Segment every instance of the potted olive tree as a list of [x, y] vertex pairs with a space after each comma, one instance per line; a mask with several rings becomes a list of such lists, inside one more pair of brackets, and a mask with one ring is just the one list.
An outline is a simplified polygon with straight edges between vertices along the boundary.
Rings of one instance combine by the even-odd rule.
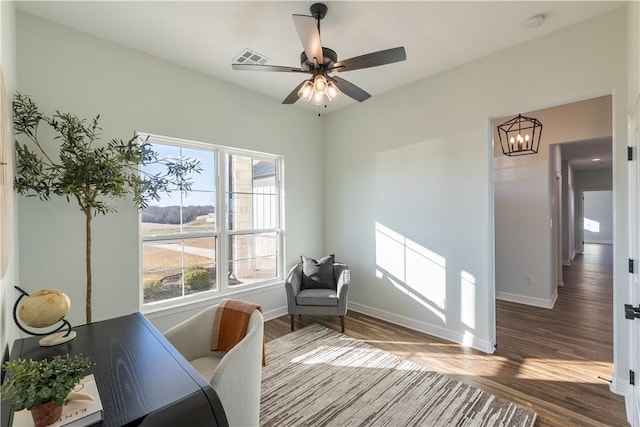
[[[117, 212], [111, 201], [118, 198], [131, 198], [139, 210], [146, 208], [150, 200], [160, 200], [160, 194], [175, 191], [189, 191], [191, 187], [190, 173], [200, 173], [201, 167], [197, 160], [185, 158], [160, 158], [147, 141], [141, 141], [136, 135], [128, 140], [113, 139], [106, 144], [98, 144], [101, 129], [98, 124], [99, 115], [89, 122], [72, 114], [57, 111], [50, 116], [43, 114], [28, 96], [16, 93], [13, 103], [13, 122], [16, 135], [27, 142], [15, 144], [17, 165], [14, 186], [15, 191], [21, 195], [34, 196], [46, 202], [53, 196], [62, 196], [69, 202], [75, 202], [85, 216], [86, 323], [92, 323], [92, 220], [96, 215]], [[140, 165], [160, 164], [160, 172], [153, 174], [141, 173]], [[38, 132], [41, 125], [53, 131], [53, 137], [45, 138]]]
[[18, 359], [3, 363], [2, 367], [8, 375], [1, 387], [2, 399], [10, 401], [13, 411], [19, 411], [25, 409], [30, 410], [36, 427], [43, 427], [55, 423], [61, 416], [65, 398], [74, 387], [84, 376], [86, 370], [93, 364], [89, 358], [76, 355], [72, 356], [67, 355], [63, 356], [55, 356], [49, 360], [36, 361], [32, 360]]

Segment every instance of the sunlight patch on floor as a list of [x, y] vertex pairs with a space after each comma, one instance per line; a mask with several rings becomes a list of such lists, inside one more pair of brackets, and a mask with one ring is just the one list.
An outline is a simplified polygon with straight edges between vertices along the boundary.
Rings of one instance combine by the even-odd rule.
[[[601, 384], [605, 380], [602, 378], [610, 378], [613, 371], [613, 364], [609, 362], [587, 361], [582, 361], [562, 359], [549, 359], [531, 358], [522, 360], [519, 371], [515, 378], [522, 379], [559, 381], [578, 383], [590, 383]], [[550, 367], [555, 367], [558, 369], [549, 372]]]

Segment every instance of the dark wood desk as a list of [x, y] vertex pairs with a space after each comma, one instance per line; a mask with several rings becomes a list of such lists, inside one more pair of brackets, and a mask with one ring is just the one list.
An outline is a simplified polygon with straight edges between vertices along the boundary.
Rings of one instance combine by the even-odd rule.
[[[87, 372], [95, 375], [103, 406], [103, 421], [99, 425], [106, 427], [135, 426], [210, 426], [229, 427], [220, 399], [211, 387], [149, 321], [140, 312], [129, 315], [76, 327], [77, 337], [71, 342], [53, 347], [39, 347], [38, 336], [16, 340], [12, 348], [10, 359], [27, 358], [38, 360], [60, 354], [80, 354], [90, 357], [96, 364]], [[10, 427], [13, 415], [8, 401], [2, 401], [2, 427]]]

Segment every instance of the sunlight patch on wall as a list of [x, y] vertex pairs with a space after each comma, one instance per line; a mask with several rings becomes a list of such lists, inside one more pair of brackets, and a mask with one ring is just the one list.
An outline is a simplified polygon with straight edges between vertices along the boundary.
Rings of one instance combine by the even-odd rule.
[[465, 330], [463, 334], [462, 341], [462, 345], [469, 347], [473, 347], [475, 335], [472, 332]]
[[461, 273], [461, 287], [460, 291], [461, 301], [460, 308], [461, 306], [461, 322], [471, 329], [475, 329], [476, 309], [476, 281], [475, 276], [463, 270]]
[[[402, 283], [387, 275], [386, 279], [398, 290], [406, 295], [426, 308], [439, 318], [443, 323], [446, 323], [446, 316], [444, 312], [440, 310], [430, 302], [426, 300], [420, 295], [414, 292], [409, 289]], [[384, 277], [383, 273], [380, 277]]]
[[584, 226], [584, 230], [586, 230], [591, 232], [598, 233], [600, 232], [600, 222], [598, 221], [587, 218], [583, 218]]
[[429, 309], [445, 322], [446, 276], [446, 262], [445, 258], [434, 252], [379, 223], [375, 223], [376, 247], [376, 277], [385, 278], [396, 288]]

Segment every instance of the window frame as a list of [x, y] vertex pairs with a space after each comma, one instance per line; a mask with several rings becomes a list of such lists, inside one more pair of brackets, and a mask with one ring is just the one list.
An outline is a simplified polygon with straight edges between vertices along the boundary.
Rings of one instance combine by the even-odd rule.
[[[280, 155], [208, 143], [141, 132], [136, 132], [137, 137], [155, 144], [213, 152], [215, 157], [215, 210], [216, 230], [182, 231], [168, 238], [166, 234], [146, 235], [142, 232], [142, 211], [138, 212], [139, 242], [139, 291], [141, 312], [150, 313], [224, 297], [257, 289], [283, 282], [285, 261], [284, 246], [284, 200], [283, 177], [284, 157]], [[165, 240], [185, 240], [191, 238], [209, 238], [215, 238], [216, 258], [216, 289], [149, 303], [145, 303], [143, 293], [144, 274], [143, 253], [145, 243]], [[237, 155], [263, 159], [275, 162], [275, 214], [276, 228], [268, 228], [229, 230], [227, 220], [229, 209], [227, 201], [227, 185], [225, 177], [228, 172], [225, 155]], [[255, 235], [264, 233], [276, 233], [276, 276], [270, 279], [237, 285], [230, 285], [227, 280], [230, 260], [229, 239], [235, 235]]]

